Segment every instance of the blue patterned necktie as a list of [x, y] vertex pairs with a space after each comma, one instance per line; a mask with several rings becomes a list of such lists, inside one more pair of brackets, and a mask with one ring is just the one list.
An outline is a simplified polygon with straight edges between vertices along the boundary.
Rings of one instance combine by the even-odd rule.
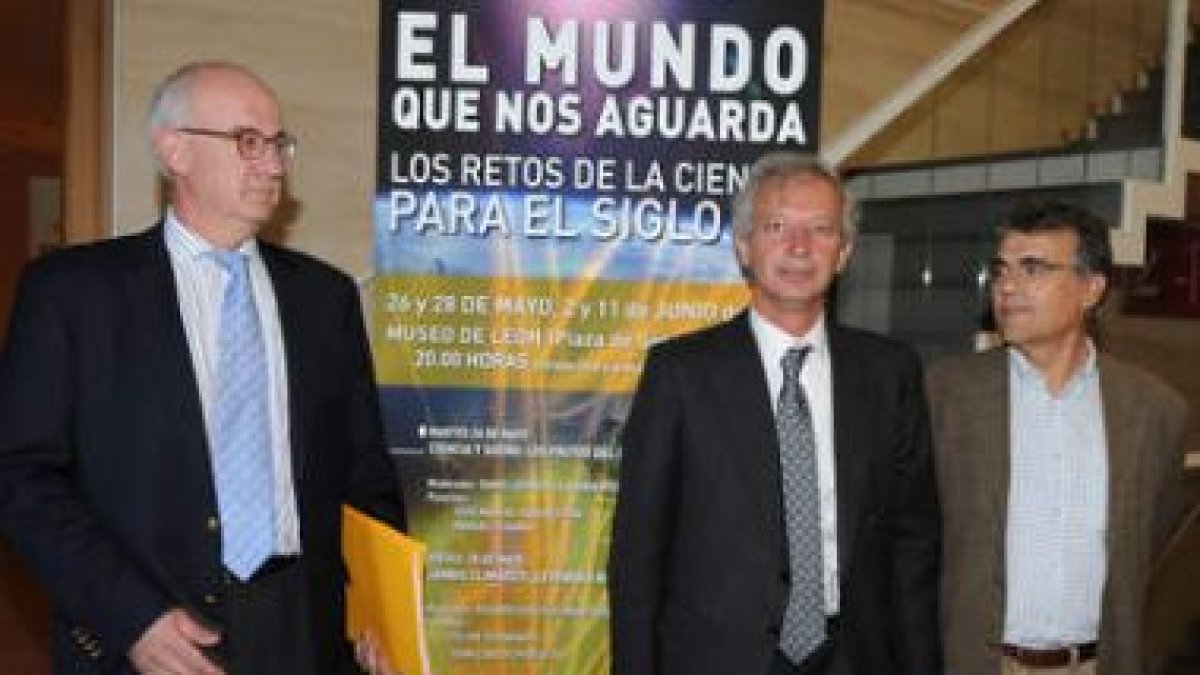
[[216, 379], [215, 434], [212, 453], [222, 537], [222, 559], [227, 569], [240, 579], [248, 579], [272, 553], [274, 548], [273, 478], [268, 409], [268, 382], [265, 346], [251, 289], [247, 257], [240, 252], [217, 251], [212, 254], [228, 274], [221, 310], [218, 340], [218, 359]]
[[810, 349], [806, 348], [790, 348], [782, 359], [783, 383], [778, 401], [777, 416], [781, 473], [787, 531], [791, 581], [789, 597], [780, 634], [779, 648], [793, 663], [799, 664], [825, 640], [825, 623], [819, 492], [815, 437], [810, 410], [799, 378], [804, 359]]

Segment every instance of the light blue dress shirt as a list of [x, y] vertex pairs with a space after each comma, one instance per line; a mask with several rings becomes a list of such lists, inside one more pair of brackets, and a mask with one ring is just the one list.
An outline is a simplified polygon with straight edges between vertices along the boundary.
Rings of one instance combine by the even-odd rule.
[[1104, 419], [1094, 347], [1090, 346], [1087, 361], [1056, 396], [1039, 373], [1017, 350], [1009, 350], [1011, 468], [1007, 514], [1004, 642], [1031, 648], [1048, 648], [1097, 640], [1102, 596], [1106, 575], [1106, 538], [1108, 491], [1108, 467]]

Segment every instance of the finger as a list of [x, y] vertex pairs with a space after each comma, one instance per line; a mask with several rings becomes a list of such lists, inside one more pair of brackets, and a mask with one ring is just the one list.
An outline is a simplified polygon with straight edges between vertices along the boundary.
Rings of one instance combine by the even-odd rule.
[[185, 612], [179, 612], [174, 615], [174, 627], [188, 642], [206, 647], [211, 647], [219, 642], [221, 633], [210, 628]]
[[170, 672], [186, 673], [190, 675], [225, 675], [224, 670], [211, 660], [194, 644], [186, 640], [181, 639], [171, 645], [170, 654]]
[[355, 657], [356, 660], [363, 669], [368, 669], [367, 665], [369, 656], [367, 652], [366, 637], [366, 633], [360, 633], [355, 639], [353, 644]]
[[357, 642], [356, 648], [360, 655], [359, 660], [362, 667], [373, 675], [378, 675], [380, 672], [380, 661], [378, 645], [373, 633], [369, 632], [365, 632]]

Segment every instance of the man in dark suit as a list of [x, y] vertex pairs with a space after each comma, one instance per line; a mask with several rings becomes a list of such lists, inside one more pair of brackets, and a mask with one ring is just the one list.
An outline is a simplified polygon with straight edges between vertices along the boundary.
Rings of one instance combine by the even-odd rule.
[[788, 674], [931, 675], [940, 672], [937, 611], [939, 517], [920, 364], [911, 350], [882, 337], [836, 325], [825, 317], [825, 297], [852, 250], [852, 209], [836, 175], [806, 156], [781, 153], [757, 161], [734, 205], [734, 244], [751, 293], [750, 308], [729, 322], [659, 344], [650, 351], [622, 438], [623, 451], [609, 565], [613, 672], [620, 675]]
[[953, 675], [995, 675], [1006, 674], [1135, 675], [1159, 672], [1143, 654], [1143, 613], [1151, 569], [1180, 518], [1187, 405], [1179, 394], [1150, 373], [1099, 350], [1088, 334], [1087, 323], [1106, 291], [1113, 264], [1108, 224], [1086, 211], [1063, 203], [1035, 203], [1016, 208], [1001, 228], [997, 253], [991, 263], [992, 307], [1006, 347], [948, 359], [930, 369], [929, 387], [940, 491], [945, 514], [944, 567], [941, 596], [947, 671]]
[[187, 65], [160, 84], [151, 106], [150, 134], [161, 172], [171, 185], [171, 205], [162, 222], [145, 233], [61, 251], [34, 262], [24, 274], [0, 370], [0, 524], [49, 590], [56, 609], [53, 658], [58, 671], [120, 673], [333, 673], [356, 669], [350, 646], [343, 636], [344, 567], [340, 554], [340, 504], [348, 502], [403, 526], [394, 468], [384, 450], [375, 385], [355, 286], [348, 277], [307, 256], [258, 242], [255, 236], [279, 203], [296, 141], [282, 129], [277, 98], [260, 79], [235, 64], [206, 62]]

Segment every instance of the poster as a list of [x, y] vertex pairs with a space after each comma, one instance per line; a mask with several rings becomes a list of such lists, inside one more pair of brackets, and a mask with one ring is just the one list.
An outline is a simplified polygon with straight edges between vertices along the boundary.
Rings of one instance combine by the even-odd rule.
[[386, 1], [381, 4], [377, 188], [374, 201], [375, 276], [372, 333], [389, 445], [400, 471], [412, 532], [430, 546], [426, 618], [435, 673], [603, 674], [608, 668], [605, 567], [620, 451], [617, 439], [647, 347], [656, 341], [728, 318], [739, 311], [747, 298], [730, 242], [730, 203], [755, 157], [770, 149], [815, 149], [818, 115], [821, 2], [773, 3], [762, 1]]

